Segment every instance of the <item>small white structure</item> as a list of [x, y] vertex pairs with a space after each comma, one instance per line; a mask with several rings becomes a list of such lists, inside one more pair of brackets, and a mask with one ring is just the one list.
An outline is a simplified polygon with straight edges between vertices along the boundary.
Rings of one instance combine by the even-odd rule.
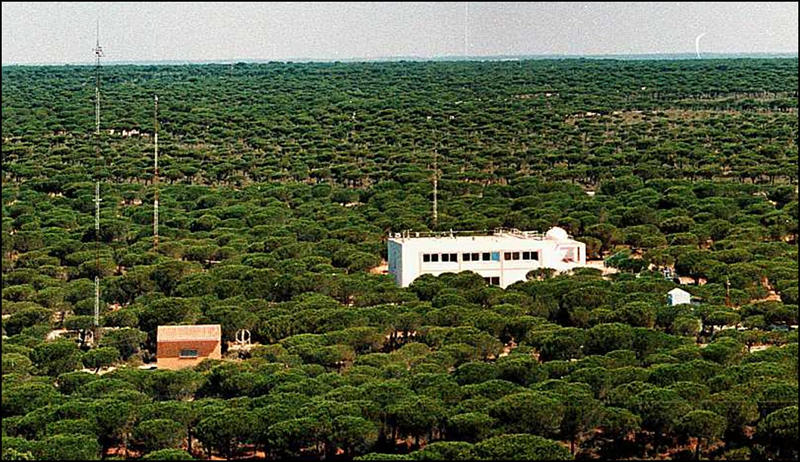
[[555, 227], [542, 236], [539, 232], [500, 229], [489, 235], [457, 235], [458, 233], [398, 233], [388, 239], [388, 270], [400, 287], [407, 287], [422, 274], [437, 275], [450, 272], [472, 271], [484, 277], [487, 283], [500, 286], [504, 288], [518, 281], [524, 281], [529, 271], [542, 268], [548, 268], [563, 271], [586, 265], [585, 244], [570, 238], [565, 230]]
[[691, 303], [691, 295], [690, 293], [679, 288], [675, 288], [670, 291], [667, 294], [668, 303], [672, 306], [683, 304], [687, 304]]

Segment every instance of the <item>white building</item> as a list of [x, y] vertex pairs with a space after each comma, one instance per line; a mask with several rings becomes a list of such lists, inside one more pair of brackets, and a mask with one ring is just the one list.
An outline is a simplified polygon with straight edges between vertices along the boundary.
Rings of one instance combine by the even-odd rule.
[[529, 271], [541, 268], [550, 268], [560, 271], [566, 271], [586, 264], [585, 244], [571, 239], [563, 228], [554, 227], [544, 235], [537, 232], [524, 232], [516, 230], [498, 230], [489, 235], [457, 235], [453, 233], [441, 233], [435, 234], [411, 233], [397, 234], [388, 239], [388, 268], [398, 285], [406, 287], [422, 274], [437, 275], [450, 272], [472, 271], [484, 277], [487, 283], [500, 286], [504, 288], [516, 282], [525, 280]]
[[679, 288], [675, 288], [670, 291], [667, 294], [668, 303], [672, 306], [683, 304], [687, 304], [691, 303], [691, 295], [690, 293]]

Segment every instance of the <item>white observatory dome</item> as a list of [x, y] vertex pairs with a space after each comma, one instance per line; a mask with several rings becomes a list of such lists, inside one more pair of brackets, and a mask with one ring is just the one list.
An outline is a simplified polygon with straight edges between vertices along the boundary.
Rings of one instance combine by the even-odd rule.
[[553, 227], [546, 232], [545, 237], [552, 240], [564, 240], [568, 239], [568, 234], [563, 228], [557, 227]]

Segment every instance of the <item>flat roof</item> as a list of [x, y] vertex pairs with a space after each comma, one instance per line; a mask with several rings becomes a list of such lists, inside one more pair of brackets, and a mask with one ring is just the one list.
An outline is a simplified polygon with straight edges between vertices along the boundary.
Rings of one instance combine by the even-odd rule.
[[212, 324], [210, 325], [162, 325], [157, 327], [157, 342], [183, 341], [198, 340], [206, 340], [221, 341], [221, 326], [218, 324]]
[[492, 242], [501, 242], [511, 240], [518, 240], [541, 241], [545, 239], [538, 237], [529, 237], [506, 235], [477, 235], [473, 236], [417, 236], [392, 237], [388, 239], [391, 240], [400, 242], [419, 241], [436, 241], [459, 242], [471, 242], [475, 241]]
[[431, 231], [417, 232], [407, 231], [400, 233], [390, 233], [388, 240], [402, 243], [411, 241], [432, 240], [439, 241], [446, 240], [450, 242], [472, 242], [479, 240], [486, 242], [505, 242], [516, 239], [531, 241], [536, 241], [565, 242], [574, 241], [563, 228], [553, 227], [544, 234], [538, 231], [523, 231], [513, 228], [498, 228], [492, 231], [485, 230], [481, 231]]
[[505, 243], [517, 241], [549, 243], [568, 242], [578, 242], [569, 237], [558, 239], [543, 236], [540, 234], [503, 234], [479, 235], [464, 235], [460, 236], [456, 235], [445, 235], [423, 236], [410, 235], [392, 236], [388, 240], [400, 243], [413, 242], [426, 242], [469, 243], [473, 242], [496, 243]]

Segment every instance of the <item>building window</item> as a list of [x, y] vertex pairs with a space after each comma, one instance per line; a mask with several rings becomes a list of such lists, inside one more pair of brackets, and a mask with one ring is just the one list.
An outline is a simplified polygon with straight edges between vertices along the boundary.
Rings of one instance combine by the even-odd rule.
[[431, 254], [431, 262], [438, 262], [439, 260], [439, 254]]
[[471, 261], [471, 254], [469, 253], [463, 253], [462, 256], [462, 261]]
[[485, 282], [489, 285], [493, 285], [497, 286], [500, 285], [500, 278], [498, 277], [484, 277]]
[[531, 260], [538, 261], [538, 252], [534, 251], [526, 251], [522, 252], [522, 259], [525, 260]]
[[457, 253], [451, 253], [450, 256], [450, 261], [453, 262], [457, 262], [458, 260]]
[[490, 255], [492, 255], [488, 252], [483, 252], [482, 255], [482, 260], [484, 261], [488, 261], [491, 259]]
[[450, 256], [451, 255], [446, 253], [441, 255], [442, 259], [442, 262], [449, 262], [450, 260], [449, 258]]
[[503, 259], [507, 261], [510, 260], [511, 260], [511, 252], [504, 252], [504, 257]]
[[477, 253], [472, 253], [471, 256], [472, 261], [479, 261], [480, 259], [480, 254], [476, 252]]
[[430, 254], [423, 254], [423, 262], [430, 262]]
[[492, 252], [491, 255], [491, 260], [494, 261], [500, 261], [500, 253], [498, 252]]
[[520, 252], [513, 252], [512, 255], [512, 260], [519, 260], [520, 258]]
[[198, 356], [198, 350], [194, 349], [181, 349], [179, 355], [180, 358], [197, 358]]

